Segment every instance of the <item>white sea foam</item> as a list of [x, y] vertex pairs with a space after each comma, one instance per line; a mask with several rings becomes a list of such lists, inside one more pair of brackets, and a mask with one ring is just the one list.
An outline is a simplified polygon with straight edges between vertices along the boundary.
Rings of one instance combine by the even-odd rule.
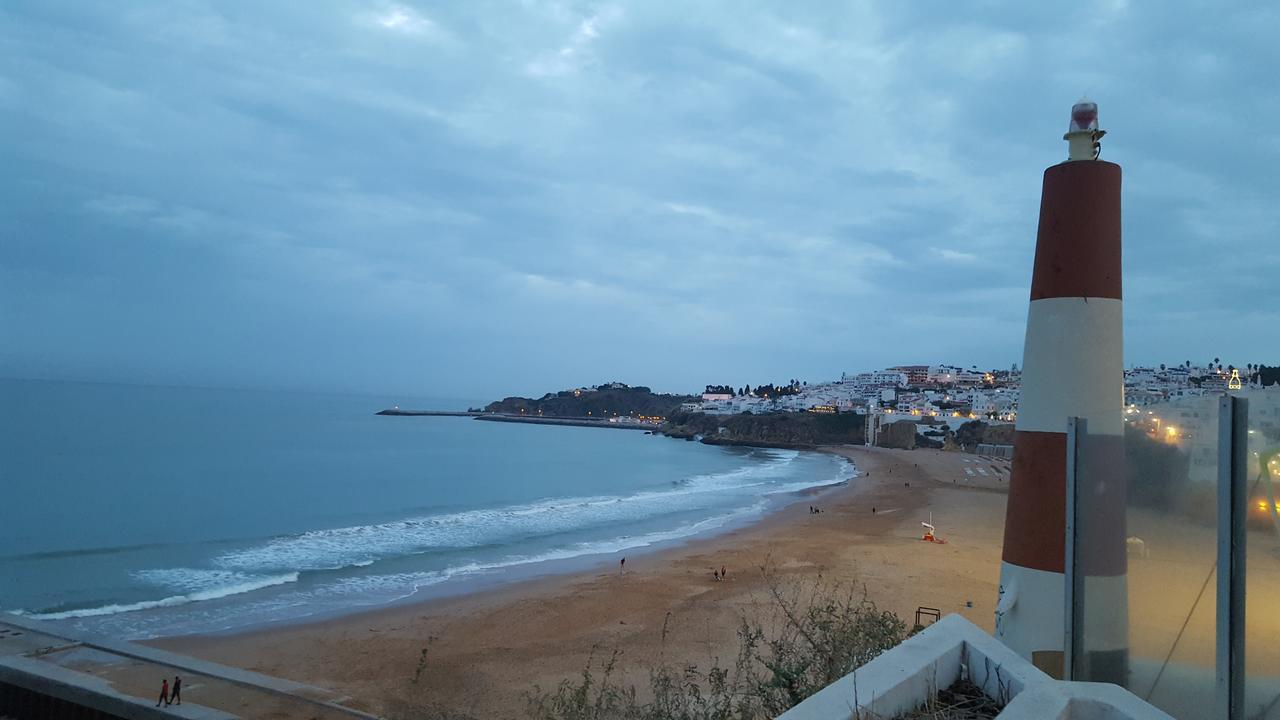
[[161, 599], [122, 604], [112, 604], [96, 607], [54, 612], [36, 613], [19, 610], [15, 613], [42, 620], [62, 620], [76, 618], [96, 617], [164, 607], [171, 607], [247, 593], [269, 587], [297, 582], [299, 575], [296, 571], [277, 575], [253, 577], [244, 575], [243, 580], [234, 584], [212, 587], [194, 592], [166, 597]]
[[[186, 622], [196, 621], [200, 628], [224, 630], [243, 625], [246, 621], [257, 622], [302, 617], [326, 607], [353, 607], [385, 604], [406, 598], [425, 588], [452, 580], [481, 575], [516, 566], [634, 550], [703, 533], [763, 511], [767, 504], [761, 501], [746, 507], [667, 530], [579, 543], [528, 555], [513, 554], [493, 561], [464, 563], [433, 571], [346, 576], [309, 588], [292, 590], [281, 596], [265, 597], [247, 604], [207, 611], [192, 610]], [[134, 620], [104, 617], [144, 610], [175, 607], [295, 582], [299, 573], [288, 573], [274, 578], [260, 578], [224, 587], [172, 596], [158, 600], [49, 613], [15, 612], [42, 620], [64, 620], [97, 619], [112, 623], [95, 629], [107, 628], [115, 635], [139, 638], [152, 637], [189, 629], [181, 617], [145, 617]], [[224, 571], [175, 568], [134, 573], [138, 579], [165, 585], [210, 585], [220, 579], [230, 581], [248, 576]]]
[[763, 502], [757, 502], [750, 506], [671, 529], [651, 532], [633, 536], [621, 536], [597, 541], [583, 542], [530, 555], [511, 555], [495, 561], [466, 563], [435, 571], [345, 577], [325, 587], [321, 592], [343, 594], [366, 594], [372, 591], [393, 592], [397, 594], [388, 601], [405, 598], [425, 587], [460, 578], [533, 563], [567, 560], [594, 555], [614, 554], [682, 539], [706, 532], [763, 511], [767, 505]]
[[264, 576], [231, 570], [177, 567], [171, 568], [138, 570], [129, 573], [134, 579], [147, 584], [180, 591], [184, 593], [203, 592], [228, 587], [236, 587], [261, 581]]
[[[851, 475], [852, 465], [845, 460], [833, 464], [834, 472], [800, 480], [789, 466], [800, 454], [797, 450], [771, 451], [771, 460], [720, 473], [690, 477], [666, 489], [625, 495], [559, 498], [516, 506], [465, 511], [378, 524], [316, 531], [278, 538], [215, 558], [216, 568], [165, 568], [133, 572], [134, 579], [179, 592], [161, 599], [55, 612], [19, 613], [46, 620], [90, 619], [151, 609], [176, 607], [296, 583], [300, 571], [371, 566], [378, 559], [438, 548], [462, 549], [509, 543], [515, 552], [491, 560], [466, 562], [431, 571], [342, 575], [233, 606], [180, 612], [201, 626], [234, 627], [253, 617], [257, 622], [303, 616], [324, 608], [382, 604], [407, 597], [426, 587], [521, 565], [630, 551], [701, 534], [760, 513], [767, 507], [766, 496], [799, 491], [843, 480]], [[609, 529], [626, 522], [703, 509], [711, 515], [671, 528], [645, 531], [634, 535], [607, 534]], [[585, 529], [606, 536], [602, 539], [563, 543], [532, 553], [519, 554], [520, 541]], [[179, 615], [168, 618], [153, 617], [118, 626], [116, 632], [140, 637], [160, 634], [182, 626]]]
[[[593, 496], [550, 499], [533, 503], [412, 518], [385, 523], [320, 530], [276, 538], [258, 545], [226, 553], [213, 560], [217, 567], [265, 573], [286, 570], [331, 570], [370, 564], [378, 559], [443, 549], [455, 549], [504, 544], [517, 540], [551, 536], [559, 533], [608, 527], [678, 512], [712, 510], [732, 503], [735, 495], [744, 499], [777, 491], [786, 492], [829, 483], [831, 476], [777, 485], [794, 473], [788, 466], [801, 454], [797, 450], [771, 451], [771, 460], [725, 472], [691, 477], [666, 489], [641, 492], [623, 496]], [[709, 495], [726, 496], [715, 501]]]

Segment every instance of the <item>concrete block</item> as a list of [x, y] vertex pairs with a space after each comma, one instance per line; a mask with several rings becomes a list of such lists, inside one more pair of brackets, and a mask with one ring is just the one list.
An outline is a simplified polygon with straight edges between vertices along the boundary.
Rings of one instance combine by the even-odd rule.
[[961, 616], [953, 613], [782, 714], [778, 720], [888, 720], [923, 706], [938, 690], [946, 688], [965, 676], [989, 696], [1007, 702], [998, 720], [1173, 720], [1171, 717], [1115, 684], [1056, 681]]

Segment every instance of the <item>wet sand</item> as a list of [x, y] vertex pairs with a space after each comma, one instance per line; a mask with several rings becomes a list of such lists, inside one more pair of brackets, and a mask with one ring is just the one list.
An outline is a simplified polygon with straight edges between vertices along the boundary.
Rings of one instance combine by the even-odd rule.
[[[629, 555], [625, 574], [609, 568], [524, 581], [460, 597], [406, 604], [319, 622], [231, 635], [178, 637], [152, 641], [159, 647], [332, 689], [352, 699], [344, 704], [392, 717], [410, 715], [410, 709], [432, 707], [484, 717], [521, 717], [527, 692], [537, 685], [547, 689], [580, 674], [589, 657], [619, 652], [625, 679], [644, 684], [649, 667], [660, 661], [707, 666], [716, 656], [730, 663], [737, 649], [736, 631], [743, 615], [760, 614], [769, 603], [764, 568], [778, 581], [822, 579], [861, 589], [883, 609], [892, 610], [910, 625], [920, 605], [960, 613], [988, 631], [992, 630], [1009, 465], [964, 454], [929, 450], [899, 451], [848, 446], [824, 449], [853, 459], [862, 476], [843, 487], [798, 500], [748, 527], [652, 553]], [[931, 515], [946, 545], [921, 542], [921, 523]], [[727, 568], [727, 580], [715, 582], [712, 569]], [[813, 502], [823, 511], [809, 514]]]

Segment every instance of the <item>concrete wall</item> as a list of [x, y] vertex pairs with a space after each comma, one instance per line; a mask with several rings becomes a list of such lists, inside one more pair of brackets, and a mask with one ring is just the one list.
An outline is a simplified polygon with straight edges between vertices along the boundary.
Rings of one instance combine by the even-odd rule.
[[118, 716], [94, 709], [82, 706], [48, 695], [7, 683], [0, 682], [0, 718], [20, 720], [43, 718], [65, 718], [69, 720], [120, 720]]
[[176, 717], [194, 720], [236, 720], [236, 716], [189, 703], [167, 708], [154, 708], [150, 702], [118, 692], [101, 678], [77, 672], [33, 658], [21, 657], [0, 658], [0, 717], [11, 717], [17, 720], [43, 720], [50, 718], [73, 720], [171, 720]]
[[1013, 445], [1009, 444], [998, 444], [980, 443], [975, 450], [976, 454], [983, 456], [1011, 460], [1013, 456]]
[[920, 708], [938, 691], [965, 677], [991, 697], [1007, 703], [997, 720], [1174, 720], [1170, 716], [1118, 686], [1105, 683], [1057, 682], [958, 614], [948, 616], [802, 702], [779, 717], [779, 720], [842, 720], [862, 717], [891, 718]]

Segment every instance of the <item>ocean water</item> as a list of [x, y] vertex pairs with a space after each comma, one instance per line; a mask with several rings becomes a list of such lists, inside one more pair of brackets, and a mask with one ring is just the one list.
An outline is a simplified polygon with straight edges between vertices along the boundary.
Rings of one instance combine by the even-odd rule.
[[467, 418], [381, 417], [373, 414], [386, 406], [459, 408], [467, 403], [383, 397], [0, 380], [0, 611], [16, 612], [86, 631], [132, 638], [221, 631], [342, 613], [597, 563], [744, 523], [805, 488], [839, 483], [855, 473], [845, 460], [817, 453], [708, 446], [631, 431], [482, 422]]

